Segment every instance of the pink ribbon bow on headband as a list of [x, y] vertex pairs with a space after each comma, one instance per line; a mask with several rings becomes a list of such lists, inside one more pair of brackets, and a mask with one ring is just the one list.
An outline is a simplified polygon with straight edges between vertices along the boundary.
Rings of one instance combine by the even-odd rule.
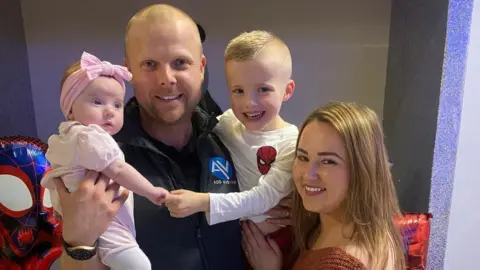
[[68, 115], [75, 100], [82, 92], [86, 88], [90, 82], [101, 76], [108, 76], [112, 77], [120, 83], [125, 90], [125, 85], [124, 81], [131, 81], [132, 75], [127, 68], [118, 65], [114, 65], [106, 61], [101, 61], [93, 55], [83, 51], [80, 62], [81, 69], [75, 72], [68, 77], [62, 87], [60, 102], [61, 109], [65, 117], [68, 118]]

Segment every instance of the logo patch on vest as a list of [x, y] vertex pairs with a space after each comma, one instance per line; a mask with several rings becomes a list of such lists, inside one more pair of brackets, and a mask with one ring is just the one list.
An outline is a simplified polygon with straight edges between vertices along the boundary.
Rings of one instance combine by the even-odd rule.
[[232, 177], [233, 172], [233, 168], [232, 163], [225, 159], [221, 157], [211, 157], [209, 161], [209, 169], [213, 176], [225, 182], [228, 182]]

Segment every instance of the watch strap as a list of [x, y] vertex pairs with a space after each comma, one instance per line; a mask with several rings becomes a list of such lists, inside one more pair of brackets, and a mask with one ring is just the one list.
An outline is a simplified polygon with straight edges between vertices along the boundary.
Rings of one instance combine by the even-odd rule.
[[93, 246], [73, 246], [67, 243], [62, 236], [62, 244], [64, 249], [68, 256], [75, 260], [88, 260], [94, 256], [96, 255], [97, 248], [98, 244], [98, 238], [95, 242]]

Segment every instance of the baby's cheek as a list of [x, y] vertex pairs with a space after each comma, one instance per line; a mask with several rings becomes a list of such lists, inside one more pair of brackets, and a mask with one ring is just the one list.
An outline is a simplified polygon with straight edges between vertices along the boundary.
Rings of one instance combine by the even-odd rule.
[[85, 117], [81, 122], [85, 125], [95, 124], [99, 124], [98, 121], [94, 121], [97, 119], [93, 119], [89, 117]]

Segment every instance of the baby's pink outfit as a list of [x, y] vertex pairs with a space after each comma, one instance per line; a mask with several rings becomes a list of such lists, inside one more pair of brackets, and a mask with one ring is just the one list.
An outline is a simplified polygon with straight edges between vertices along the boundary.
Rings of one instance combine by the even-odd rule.
[[[120, 160], [124, 161], [124, 156], [116, 141], [105, 131], [97, 125], [91, 125], [85, 126], [78, 122], [74, 121], [67, 121], [61, 123], [59, 127], [59, 134], [51, 136], [48, 140], [48, 148], [46, 156], [51, 165], [52, 170], [45, 175], [40, 184], [49, 190], [53, 209], [61, 215], [62, 211], [59, 202], [58, 194], [53, 179], [59, 177], [61, 178], [70, 192], [75, 191], [85, 176], [87, 170], [92, 170], [100, 172], [104, 170], [116, 160]], [[143, 260], [148, 260], [144, 254], [140, 249], [135, 239], [135, 230], [133, 214], [133, 194], [130, 192], [128, 199], [119, 211], [108, 228], [99, 239], [99, 254], [103, 263], [113, 269], [125, 269], [131, 259], [123, 259], [121, 267], [115, 267], [110, 261], [115, 260], [114, 264], [118, 264], [118, 254], [122, 254], [129, 253], [129, 257], [134, 255], [140, 257], [144, 256]], [[126, 252], [125, 251], [129, 249], [137, 249]], [[136, 258], [135, 261], [141, 260], [141, 258]]]

